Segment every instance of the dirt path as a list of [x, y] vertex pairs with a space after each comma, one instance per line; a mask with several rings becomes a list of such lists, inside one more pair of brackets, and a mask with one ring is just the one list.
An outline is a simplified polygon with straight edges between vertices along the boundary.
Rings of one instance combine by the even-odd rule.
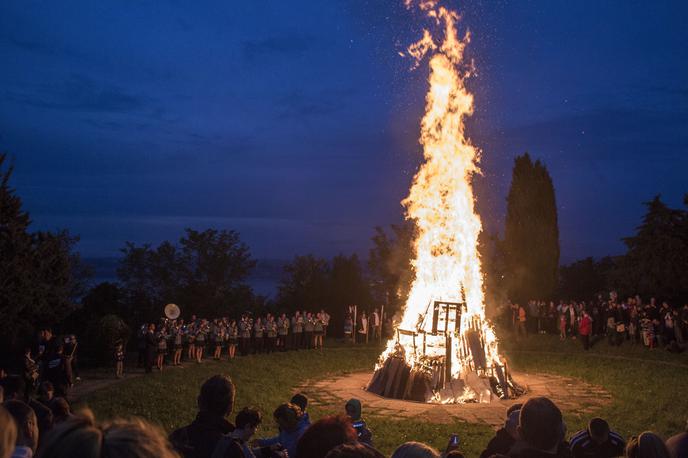
[[[371, 378], [372, 372], [366, 371], [318, 380], [309, 381], [298, 388], [307, 395], [313, 404], [324, 406], [332, 410], [341, 410], [348, 399], [355, 398], [361, 400], [367, 411], [391, 418], [414, 418], [433, 423], [449, 423], [458, 420], [474, 423], [485, 423], [495, 427], [503, 425], [505, 413], [509, 406], [522, 400], [505, 400], [495, 399], [489, 404], [429, 404], [384, 398], [363, 389]], [[532, 374], [515, 372], [511, 374], [519, 384], [526, 386], [528, 391], [525, 397], [540, 396], [550, 397], [562, 410], [584, 414], [590, 414], [611, 403], [611, 394], [602, 387], [593, 385], [577, 379], [546, 374]]]
[[114, 370], [94, 369], [81, 370], [80, 376], [82, 380], [76, 383], [69, 393], [69, 399], [71, 403], [79, 403], [83, 401], [91, 394], [95, 392], [129, 379], [139, 377], [144, 375], [144, 370], [141, 368], [134, 368], [127, 372], [125, 378], [119, 379], [115, 378], [114, 374]]

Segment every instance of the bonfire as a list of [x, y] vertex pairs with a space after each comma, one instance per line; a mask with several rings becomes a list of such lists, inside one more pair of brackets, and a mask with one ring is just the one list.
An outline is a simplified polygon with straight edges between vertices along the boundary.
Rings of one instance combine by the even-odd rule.
[[481, 231], [481, 221], [475, 210], [472, 178], [479, 170], [479, 151], [466, 136], [465, 119], [473, 113], [473, 97], [464, 84], [473, 71], [473, 65], [464, 58], [465, 49], [470, 40], [469, 32], [459, 38], [457, 27], [459, 17], [457, 13], [426, 0], [417, 5], [440, 32], [436, 38], [426, 29], [421, 39], [408, 48], [408, 53], [414, 60], [416, 68], [426, 58], [429, 62], [429, 88], [426, 99], [426, 111], [421, 123], [420, 141], [425, 159], [414, 178], [408, 197], [401, 202], [406, 209], [406, 217], [415, 223], [416, 229], [412, 267], [415, 275], [401, 320], [395, 327], [394, 335], [381, 355], [368, 390], [388, 397], [426, 402], [458, 403], [467, 402], [489, 402], [497, 397], [503, 398], [520, 394], [520, 388], [513, 383], [498, 349], [498, 341], [493, 329], [486, 319], [482, 271], [478, 248], [478, 237]]

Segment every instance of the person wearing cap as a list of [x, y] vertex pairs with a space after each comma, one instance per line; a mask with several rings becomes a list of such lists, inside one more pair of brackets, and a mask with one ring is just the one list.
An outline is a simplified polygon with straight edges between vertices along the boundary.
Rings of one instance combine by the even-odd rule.
[[290, 403], [299, 406], [301, 409], [302, 414], [300, 418], [300, 423], [307, 427], [311, 424], [309, 415], [307, 411], [308, 399], [305, 395], [301, 393], [297, 393], [291, 398]]
[[623, 456], [626, 444], [622, 436], [611, 430], [607, 422], [600, 418], [592, 418], [588, 424], [587, 428], [577, 432], [571, 438], [569, 442], [571, 451], [573, 458], [593, 457], [598, 458], [607, 458]]
[[518, 421], [520, 413], [521, 403], [517, 403], [509, 407], [507, 411], [506, 419], [503, 427], [496, 431], [495, 435], [489, 442], [485, 450], [480, 454], [480, 458], [488, 458], [493, 455], [498, 454], [507, 454], [511, 448], [519, 438], [518, 433]]

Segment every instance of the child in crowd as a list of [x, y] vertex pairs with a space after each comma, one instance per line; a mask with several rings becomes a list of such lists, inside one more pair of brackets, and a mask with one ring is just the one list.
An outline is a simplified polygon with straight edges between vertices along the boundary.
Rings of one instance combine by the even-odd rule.
[[116, 378], [123, 378], [124, 374], [123, 371], [125, 354], [122, 341], [117, 341], [115, 348], [114, 356], [116, 372]]

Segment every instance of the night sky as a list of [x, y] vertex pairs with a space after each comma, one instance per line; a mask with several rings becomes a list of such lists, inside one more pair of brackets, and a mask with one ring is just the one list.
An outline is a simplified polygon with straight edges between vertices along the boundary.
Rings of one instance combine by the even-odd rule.
[[[355, 252], [365, 256], [374, 226], [398, 222], [402, 213], [401, 204], [420, 159], [418, 123], [424, 109], [427, 65], [410, 72], [411, 62], [397, 54], [418, 38], [426, 20], [404, 9], [401, 1], [95, 2], [91, 1], [39, 2], [4, 0], [0, 8], [0, 149], [11, 154], [16, 168], [13, 183], [32, 216], [35, 229], [66, 228], [82, 237], [78, 248], [84, 256], [115, 256], [126, 240], [155, 243], [180, 237], [183, 227], [237, 229], [256, 257], [282, 259], [309, 252], [324, 256]], [[468, 83], [476, 98], [476, 112], [469, 124], [469, 136], [483, 151], [483, 176], [476, 181], [478, 208], [489, 231], [502, 230], [513, 157], [526, 151], [547, 164], [556, 188], [563, 261], [623, 252], [621, 237], [632, 234], [644, 211], [642, 203], [660, 192], [669, 205], [680, 206], [688, 185], [688, 2], [582, 1], [449, 2], [465, 15], [460, 26], [472, 30], [471, 56], [479, 73]]]

